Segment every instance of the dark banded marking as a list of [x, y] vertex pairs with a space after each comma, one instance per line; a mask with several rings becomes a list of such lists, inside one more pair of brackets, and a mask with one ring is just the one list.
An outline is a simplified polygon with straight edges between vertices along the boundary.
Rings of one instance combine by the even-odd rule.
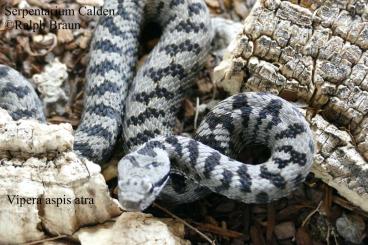
[[198, 142], [194, 140], [190, 140], [187, 147], [189, 151], [189, 161], [191, 165], [191, 166], [195, 166], [197, 162], [197, 159], [199, 155], [199, 151], [198, 146], [199, 148], [199, 144]]
[[144, 112], [140, 113], [136, 116], [133, 116], [129, 118], [126, 122], [126, 123], [128, 127], [132, 125], [138, 125], [142, 124], [147, 120], [150, 118], [155, 118], [157, 119], [165, 116], [165, 112], [164, 110], [160, 110], [153, 108], [146, 108], [146, 109]]
[[102, 83], [97, 85], [93, 87], [88, 87], [88, 90], [85, 92], [89, 94], [89, 95], [93, 95], [102, 96], [107, 92], [116, 93], [120, 92], [121, 88], [119, 87], [121, 86], [116, 83], [109, 80], [105, 79]]
[[4, 87], [0, 90], [0, 95], [1, 97], [5, 97], [8, 93], [12, 93], [16, 95], [17, 97], [21, 99], [29, 95], [31, 92], [30, 88], [27, 86], [16, 86], [10, 82], [7, 82]]
[[104, 52], [111, 53], [115, 53], [119, 54], [122, 52], [122, 48], [118, 46], [119, 45], [112, 42], [113, 41], [106, 39], [108, 40], [99, 40], [94, 43], [92, 48], [95, 50], [100, 50]]
[[163, 51], [168, 55], [172, 57], [176, 56], [178, 52], [192, 52], [196, 54], [199, 54], [201, 50], [201, 49], [198, 43], [196, 43], [190, 42], [192, 41], [188, 39], [178, 44], [169, 44], [165, 46], [160, 48], [160, 51]]
[[286, 186], [286, 182], [284, 178], [278, 173], [273, 173], [268, 170], [265, 166], [261, 166], [260, 169], [260, 177], [265, 179], [269, 181], [275, 186], [280, 189], [284, 189]]
[[107, 60], [105, 60], [100, 63], [93, 65], [88, 68], [88, 73], [91, 75], [97, 75], [104, 76], [110, 71], [115, 71], [119, 72], [121, 69], [120, 64], [114, 63], [113, 61]]
[[233, 172], [230, 171], [226, 169], [225, 168], [222, 174], [222, 177], [221, 182], [224, 189], [225, 190], [229, 188], [232, 181], [233, 176], [234, 176]]
[[211, 173], [214, 169], [214, 168], [220, 164], [221, 154], [215, 151], [205, 159], [204, 170], [204, 176], [207, 178], [211, 178]]
[[299, 123], [294, 123], [290, 125], [289, 124], [288, 128], [282, 131], [275, 135], [275, 139], [280, 140], [278, 139], [289, 138], [295, 138], [299, 135], [305, 132], [306, 132], [305, 126], [303, 124]]
[[248, 173], [248, 169], [246, 165], [245, 164], [240, 166], [239, 166], [238, 170], [235, 172], [239, 175], [240, 189], [242, 192], [249, 193], [251, 192], [251, 187], [252, 183], [250, 175]]
[[183, 148], [181, 144], [178, 140], [177, 137], [173, 136], [168, 136], [170, 137], [167, 137], [165, 141], [173, 147], [174, 147], [175, 151], [178, 155], [178, 157], [182, 157], [183, 153]]
[[[39, 120], [44, 121], [43, 118], [39, 118], [37, 117], [38, 113], [37, 109], [18, 109], [15, 111], [10, 111], [9, 113], [13, 120], [26, 119], [37, 118]], [[2, 109], [6, 109], [8, 108], [4, 108]]]
[[[283, 145], [285, 146], [278, 147], [274, 150], [276, 151], [288, 153], [290, 155], [290, 159], [286, 160], [281, 160], [283, 161], [277, 160], [279, 158], [275, 158], [275, 162], [280, 165], [277, 167], [282, 168], [286, 166], [286, 162], [298, 164], [299, 165], [304, 167], [307, 162], [306, 155], [305, 153], [301, 153], [295, 150], [294, 150], [293, 146], [289, 145]], [[279, 164], [280, 162], [281, 164], [281, 165]]]
[[165, 98], [166, 100], [170, 100], [174, 98], [174, 93], [173, 93], [169, 91], [165, 88], [161, 87], [156, 87], [154, 91], [150, 92], [144, 92], [138, 93], [135, 95], [135, 99], [138, 103], [139, 102], [147, 104], [154, 98]]
[[86, 113], [92, 114], [100, 116], [118, 120], [118, 121], [122, 120], [120, 118], [120, 112], [119, 108], [114, 108], [103, 104], [100, 104], [96, 105], [90, 106], [86, 109]]
[[170, 65], [164, 68], [160, 68], [154, 69], [156, 68], [151, 67], [143, 72], [143, 75], [146, 76], [150, 77], [154, 82], [158, 82], [159, 81], [164, 77], [170, 76], [174, 77], [178, 77], [181, 80], [185, 78], [186, 76], [185, 70], [184, 70], [183, 66], [179, 64], [171, 63]]
[[188, 5], [189, 15], [190, 16], [199, 15], [201, 11], [205, 11], [206, 9], [203, 5], [202, 3], [192, 3]]
[[6, 77], [11, 69], [12, 68], [2, 65], [0, 65], [0, 77]]
[[127, 147], [130, 148], [134, 146], [140, 145], [146, 142], [150, 139], [154, 138], [156, 136], [161, 134], [161, 131], [158, 129], [156, 129], [152, 131], [150, 130], [143, 130], [143, 131], [138, 133], [135, 137], [132, 137], [126, 141]]
[[202, 31], [205, 32], [209, 31], [208, 30], [204, 23], [197, 23], [193, 22], [189, 19], [185, 20], [180, 21], [176, 26], [174, 26], [171, 30], [172, 32], [176, 31], [177, 32], [181, 32], [190, 33], [195, 32], [193, 33], [198, 33]]
[[82, 125], [82, 128], [81, 126], [80, 131], [85, 133], [89, 136], [96, 136], [101, 137], [107, 141], [111, 141], [113, 137], [113, 134], [107, 129], [98, 124], [91, 126], [86, 127], [88, 126]]
[[179, 5], [183, 4], [186, 2], [183, 0], [171, 0], [170, 5], [169, 4], [170, 8], [172, 8]]

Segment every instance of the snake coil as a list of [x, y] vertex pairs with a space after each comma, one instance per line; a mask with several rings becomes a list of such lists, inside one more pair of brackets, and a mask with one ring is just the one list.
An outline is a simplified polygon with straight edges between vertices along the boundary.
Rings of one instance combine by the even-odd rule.
[[[80, 124], [76, 131], [74, 149], [77, 153], [98, 163], [102, 163], [110, 158], [118, 137], [122, 135], [126, 150], [131, 151], [119, 163], [119, 200], [127, 210], [145, 209], [160, 195], [175, 202], [190, 202], [212, 191], [243, 202], [268, 202], [286, 195], [304, 180], [311, 166], [314, 150], [312, 136], [309, 126], [296, 107], [277, 96], [254, 92], [235, 95], [219, 103], [202, 123], [194, 139], [171, 135], [175, 124], [175, 117], [185, 92], [197, 72], [202, 66], [208, 53], [212, 35], [209, 13], [202, 0], [130, 0], [120, 1], [106, 0], [104, 8], [116, 10], [116, 15], [102, 17], [97, 25], [91, 45], [90, 59], [86, 75], [84, 109]], [[6, 109], [15, 120], [22, 118], [32, 118], [45, 121], [40, 100], [33, 88], [24, 77], [10, 67], [0, 65], [0, 107]], [[155, 21], [163, 28], [160, 40], [148, 56], [143, 66], [136, 72], [135, 67], [138, 57], [140, 28], [147, 21]], [[253, 143], [267, 145], [271, 150], [271, 157], [264, 163], [257, 165], [247, 165], [232, 159], [246, 146]], [[178, 174], [186, 179], [185, 185], [179, 190], [166, 183], [176, 181], [169, 178], [173, 174]]]

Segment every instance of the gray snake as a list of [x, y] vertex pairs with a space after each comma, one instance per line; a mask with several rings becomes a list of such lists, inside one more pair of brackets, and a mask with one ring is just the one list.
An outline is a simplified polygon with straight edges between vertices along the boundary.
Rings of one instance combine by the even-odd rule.
[[[194, 139], [172, 135], [175, 124], [175, 116], [180, 106], [184, 94], [197, 72], [202, 66], [208, 53], [211, 37], [211, 26], [207, 8], [202, 0], [168, 0], [152, 1], [132, 0], [118, 1], [106, 0], [104, 8], [117, 10], [118, 15], [101, 17], [91, 44], [90, 60], [87, 68], [84, 107], [80, 124], [76, 130], [74, 149], [78, 154], [98, 163], [105, 162], [110, 158], [118, 137], [122, 135], [125, 149], [129, 152], [118, 164], [119, 176], [119, 199], [123, 207], [128, 210], [145, 209], [159, 196], [177, 203], [190, 202], [212, 191], [243, 202], [261, 203], [269, 202], [289, 194], [299, 183], [303, 182], [311, 167], [314, 150], [312, 135], [307, 122], [295, 106], [274, 95], [250, 92], [232, 96], [218, 104], [204, 119], [195, 135]], [[6, 109], [14, 119], [27, 118], [34, 118], [45, 121], [40, 100], [33, 88], [21, 74], [9, 67], [0, 64], [0, 107]], [[155, 21], [163, 28], [160, 40], [148, 56], [143, 65], [136, 73], [135, 69], [138, 57], [140, 28], [145, 21]], [[263, 144], [271, 149], [271, 157], [265, 163], [254, 165], [245, 164], [233, 159], [248, 144]], [[175, 174], [185, 177], [184, 191], [179, 193], [172, 187], [175, 181], [169, 177]]]

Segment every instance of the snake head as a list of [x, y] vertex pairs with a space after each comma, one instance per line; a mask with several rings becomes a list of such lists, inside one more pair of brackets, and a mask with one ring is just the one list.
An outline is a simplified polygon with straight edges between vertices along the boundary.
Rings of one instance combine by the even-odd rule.
[[118, 165], [119, 178], [118, 185], [118, 199], [124, 209], [128, 211], [140, 211], [145, 209], [152, 204], [165, 185], [169, 178], [170, 166], [170, 162], [167, 152], [159, 148], [155, 148], [147, 151], [138, 150], [125, 156], [125, 157], [121, 159]]

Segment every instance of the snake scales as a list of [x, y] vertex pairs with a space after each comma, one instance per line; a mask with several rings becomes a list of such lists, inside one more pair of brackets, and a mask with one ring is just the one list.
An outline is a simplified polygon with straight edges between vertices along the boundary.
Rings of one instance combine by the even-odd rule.
[[[190, 202], [212, 191], [243, 202], [268, 202], [286, 195], [305, 179], [311, 165], [314, 151], [312, 136], [308, 124], [295, 107], [286, 101], [273, 95], [252, 92], [235, 95], [219, 103], [201, 124], [194, 139], [171, 135], [175, 124], [175, 117], [185, 91], [204, 61], [208, 52], [211, 39], [211, 28], [209, 15], [205, 4], [200, 0], [167, 0], [153, 1], [131, 0], [119, 1], [106, 0], [104, 8], [116, 10], [118, 14], [114, 16], [105, 16], [100, 19], [91, 44], [90, 61], [87, 69], [84, 110], [79, 127], [76, 131], [74, 148], [77, 153], [98, 163], [108, 160], [111, 155], [119, 135], [122, 135], [126, 149], [130, 152], [119, 163], [119, 199], [124, 208], [131, 210], [146, 209], [158, 196], [176, 202]], [[9, 67], [0, 65], [0, 106], [7, 110], [14, 119], [27, 118], [35, 118], [45, 122], [41, 103], [36, 93], [26, 79], [16, 71]], [[152, 51], [141, 68], [135, 73], [135, 67], [138, 58], [140, 26], [146, 21], [155, 21], [162, 27], [162, 34], [159, 42]], [[248, 165], [232, 159], [248, 144], [264, 144], [271, 149], [271, 157], [266, 162], [258, 165]], [[170, 176], [178, 175], [184, 177], [185, 182], [180, 191], [173, 187], [176, 180]]]

